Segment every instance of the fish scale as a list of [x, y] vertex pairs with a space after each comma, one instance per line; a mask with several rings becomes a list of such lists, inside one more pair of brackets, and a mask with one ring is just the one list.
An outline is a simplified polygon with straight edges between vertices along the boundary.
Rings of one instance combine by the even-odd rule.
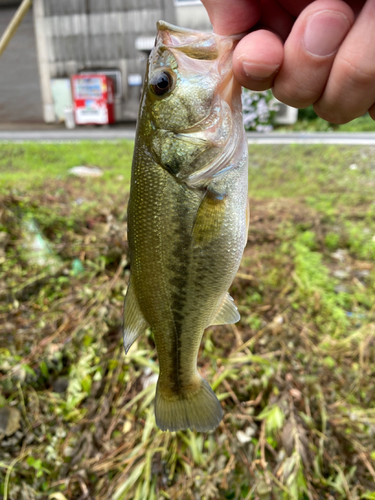
[[222, 419], [222, 408], [213, 391], [197, 370], [197, 357], [204, 330], [211, 324], [233, 323], [239, 320], [238, 311], [227, 291], [238, 269], [247, 237], [247, 149], [242, 122], [240, 88], [233, 78], [231, 66], [231, 55], [238, 38], [204, 34], [159, 22], [155, 46], [150, 56], [144, 84], [137, 129], [128, 214], [128, 233], [131, 267], [131, 275], [124, 308], [124, 344], [127, 351], [137, 337], [150, 327], [154, 335], [160, 369], [155, 401], [156, 424], [163, 430], [193, 429], [203, 431], [215, 429]]

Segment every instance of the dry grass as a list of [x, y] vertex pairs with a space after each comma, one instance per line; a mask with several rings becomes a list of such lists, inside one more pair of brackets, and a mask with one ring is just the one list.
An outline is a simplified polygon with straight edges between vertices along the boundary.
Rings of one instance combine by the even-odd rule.
[[[340, 205], [333, 202], [324, 210], [302, 196], [251, 199], [252, 220], [247, 249], [231, 291], [243, 317], [238, 325], [208, 328], [204, 336], [199, 357], [199, 369], [212, 386], [223, 404], [225, 418], [215, 432], [202, 434], [193, 432], [162, 433], [155, 425], [153, 403], [158, 362], [151, 333], [147, 333], [125, 356], [121, 341], [122, 302], [129, 275], [126, 235], [126, 204], [119, 194], [98, 204], [91, 195], [90, 181], [50, 180], [48, 196], [40, 187], [33, 192], [3, 195], [0, 205], [1, 229], [6, 235], [0, 285], [0, 407], [16, 409], [20, 417], [19, 429], [0, 437], [0, 494], [5, 500], [36, 499], [203, 499], [302, 499], [375, 499], [375, 385], [375, 266], [371, 240], [374, 227], [370, 217], [372, 200], [363, 199], [337, 218]], [[58, 259], [53, 268], [32, 263], [25, 242], [25, 220], [31, 216]], [[358, 246], [362, 227], [368, 228], [368, 243]], [[84, 196], [86, 203], [76, 203]]]

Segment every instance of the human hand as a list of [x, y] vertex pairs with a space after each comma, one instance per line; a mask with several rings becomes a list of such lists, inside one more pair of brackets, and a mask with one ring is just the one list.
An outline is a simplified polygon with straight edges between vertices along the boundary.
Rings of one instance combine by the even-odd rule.
[[264, 90], [272, 87], [275, 98], [294, 107], [303, 108], [313, 104], [316, 114], [333, 123], [345, 123], [368, 112], [375, 121], [375, 0], [230, 0], [203, 0], [216, 34], [231, 35], [254, 29], [240, 41], [235, 50], [233, 58], [234, 75], [241, 85], [255, 91]]

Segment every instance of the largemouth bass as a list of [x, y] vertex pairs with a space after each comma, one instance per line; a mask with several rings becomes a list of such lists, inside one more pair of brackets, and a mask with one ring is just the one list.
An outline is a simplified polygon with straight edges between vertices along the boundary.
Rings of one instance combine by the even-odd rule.
[[240, 318], [237, 308], [227, 291], [238, 269], [247, 238], [248, 219], [247, 186], [247, 146], [243, 129], [240, 85], [233, 79], [231, 57], [239, 37], [226, 37], [184, 29], [160, 21], [154, 48], [149, 57], [138, 119], [128, 213], [128, 236], [131, 264], [131, 275], [124, 308], [124, 345], [127, 352], [137, 337], [149, 327], [154, 335], [160, 368], [155, 400], [156, 423], [163, 430], [193, 429], [206, 432], [217, 427], [223, 416], [221, 405], [208, 383], [197, 372], [197, 357], [204, 329], [211, 325], [237, 322]]

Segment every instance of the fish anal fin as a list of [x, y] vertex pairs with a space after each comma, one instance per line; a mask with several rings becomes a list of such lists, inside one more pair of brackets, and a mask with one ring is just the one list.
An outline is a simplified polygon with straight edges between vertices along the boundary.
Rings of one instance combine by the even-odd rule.
[[193, 241], [193, 245], [203, 246], [216, 238], [220, 237], [226, 209], [227, 202], [225, 193], [220, 193], [208, 187], [199, 207], [193, 229], [192, 239]]
[[134, 341], [150, 326], [144, 318], [139, 306], [131, 280], [130, 281], [125, 298], [124, 313], [123, 340], [126, 353], [127, 354]]
[[213, 325], [232, 324], [238, 322], [240, 319], [240, 315], [232, 297], [227, 293], [226, 293], [223, 300], [220, 305], [213, 320], [209, 325]]

